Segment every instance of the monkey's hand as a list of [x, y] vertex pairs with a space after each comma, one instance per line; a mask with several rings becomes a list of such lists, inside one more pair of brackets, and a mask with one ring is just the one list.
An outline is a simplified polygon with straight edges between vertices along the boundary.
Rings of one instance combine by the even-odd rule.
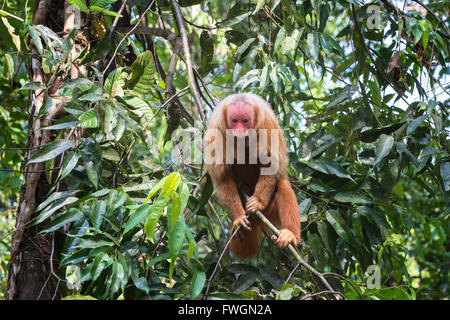
[[240, 224], [244, 229], [248, 230], [251, 230], [251, 226], [250, 222], [244, 213], [243, 215], [233, 220], [232, 226], [232, 230], [235, 230]]
[[254, 196], [249, 197], [246, 202], [246, 212], [251, 213], [257, 212], [255, 211], [258, 210], [262, 211], [265, 207], [265, 206], [257, 197], [253, 195]]
[[[294, 234], [289, 230], [287, 229], [282, 229], [280, 232], [280, 234], [276, 240], [276, 244], [279, 248], [283, 248], [291, 244], [295, 247], [298, 243], [298, 241]], [[272, 237], [275, 238], [275, 235]]]

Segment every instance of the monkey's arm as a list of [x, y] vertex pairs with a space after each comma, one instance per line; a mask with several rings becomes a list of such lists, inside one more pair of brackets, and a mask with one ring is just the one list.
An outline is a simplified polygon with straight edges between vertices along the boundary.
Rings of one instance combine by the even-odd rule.
[[273, 195], [274, 194], [278, 178], [277, 175], [261, 175], [258, 180], [256, 185], [254, 194], [247, 200], [246, 205], [246, 210], [249, 212], [254, 212], [258, 210], [262, 211], [268, 206]]
[[216, 183], [217, 194], [220, 204], [224, 206], [227, 210], [230, 217], [233, 221], [233, 229], [240, 225], [246, 229], [250, 231], [250, 223], [245, 214], [245, 211], [241, 203], [241, 202], [236, 185], [230, 174], [224, 176], [220, 182]]

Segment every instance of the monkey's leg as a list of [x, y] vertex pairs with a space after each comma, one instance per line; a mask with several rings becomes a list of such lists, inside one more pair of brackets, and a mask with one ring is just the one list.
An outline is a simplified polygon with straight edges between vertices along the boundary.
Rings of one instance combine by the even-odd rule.
[[276, 210], [269, 219], [279, 220], [281, 223], [282, 229], [276, 241], [278, 247], [285, 247], [291, 243], [292, 245], [296, 246], [300, 239], [300, 214], [297, 199], [288, 179], [283, 178], [278, 181], [276, 194], [274, 200], [274, 205], [273, 209]]
[[235, 237], [231, 240], [230, 248], [232, 252], [237, 258], [242, 259], [247, 259], [256, 257], [259, 251], [260, 246], [261, 242], [261, 231], [258, 225], [258, 218], [252, 214], [249, 218], [252, 226], [252, 230], [248, 230], [241, 228], [240, 231], [242, 231], [241, 238]]

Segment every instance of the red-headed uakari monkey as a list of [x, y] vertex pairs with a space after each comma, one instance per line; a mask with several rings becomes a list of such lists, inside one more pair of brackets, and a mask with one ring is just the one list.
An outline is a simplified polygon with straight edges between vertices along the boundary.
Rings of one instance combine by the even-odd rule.
[[[290, 244], [297, 245], [300, 239], [300, 216], [298, 203], [287, 176], [287, 170], [288, 162], [286, 144], [284, 137], [276, 117], [269, 104], [259, 96], [252, 94], [245, 93], [230, 95], [218, 105], [211, 116], [205, 138], [205, 155], [206, 169], [210, 175], [217, 190], [217, 196], [220, 204], [226, 208], [232, 221], [232, 229], [240, 225], [242, 232], [241, 237], [235, 237], [231, 243], [231, 251], [239, 258], [251, 258], [257, 256], [261, 240], [260, 220], [253, 213], [258, 209], [274, 224], [282, 227], [280, 236], [276, 240], [278, 247], [282, 248]], [[250, 197], [245, 201], [240, 196], [241, 189], [246, 191]], [[250, 213], [247, 219], [246, 213]]]

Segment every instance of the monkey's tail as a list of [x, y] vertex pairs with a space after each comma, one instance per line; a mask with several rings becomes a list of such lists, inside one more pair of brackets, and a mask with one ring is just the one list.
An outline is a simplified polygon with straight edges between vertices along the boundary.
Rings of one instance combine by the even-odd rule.
[[[230, 246], [232, 252], [237, 258], [242, 259], [248, 259], [256, 257], [258, 254], [261, 242], [261, 232], [257, 218], [252, 220], [252, 216], [249, 217], [251, 224], [251, 230], [245, 230], [242, 226], [239, 232], [242, 237], [235, 236], [232, 240]], [[242, 241], [239, 239], [242, 238]]]

